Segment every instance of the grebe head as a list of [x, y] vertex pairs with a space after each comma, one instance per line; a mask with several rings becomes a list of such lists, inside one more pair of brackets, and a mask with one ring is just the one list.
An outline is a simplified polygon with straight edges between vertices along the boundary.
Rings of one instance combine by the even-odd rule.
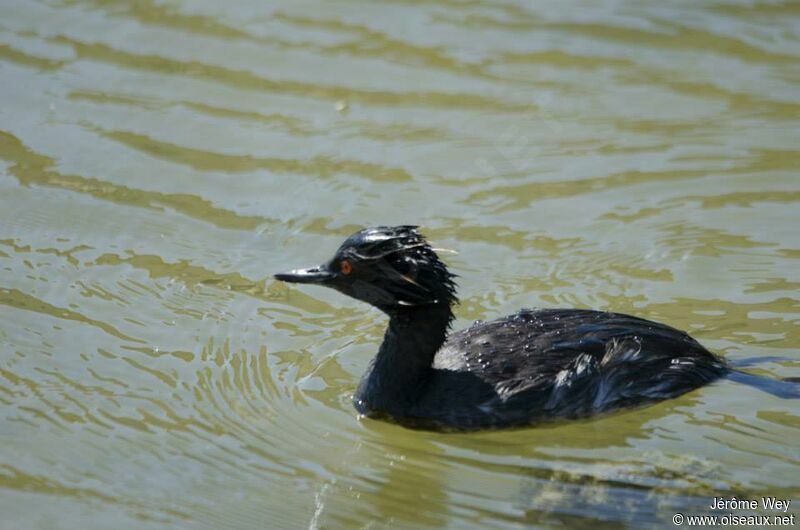
[[329, 261], [317, 267], [297, 270], [275, 275], [276, 279], [289, 282], [318, 284], [331, 287], [347, 295], [370, 304], [391, 315], [406, 308], [418, 308], [435, 305], [449, 306], [456, 301], [454, 278], [422, 235], [418, 231], [416, 226], [405, 226], [389, 227], [381, 226], [361, 230], [348, 237]]

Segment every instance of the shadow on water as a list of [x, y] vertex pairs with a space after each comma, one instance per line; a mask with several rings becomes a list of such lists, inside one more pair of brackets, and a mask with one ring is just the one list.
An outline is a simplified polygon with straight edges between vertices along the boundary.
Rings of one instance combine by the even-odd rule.
[[800, 378], [794, 378], [776, 379], [766, 376], [748, 373], [738, 370], [734, 370], [725, 377], [735, 382], [751, 386], [769, 394], [784, 399], [800, 399]]
[[[675, 461], [650, 462], [651, 470], [645, 475], [636, 474], [634, 461], [628, 461], [621, 472], [606, 472], [621, 464], [612, 458], [604, 462], [596, 456], [572, 457], [568, 453], [632, 447], [631, 440], [645, 440], [653, 435], [652, 422], [674, 414], [690, 416], [697, 399], [690, 396], [679, 402], [667, 402], [643, 409], [626, 411], [588, 420], [544, 424], [526, 429], [469, 434], [457, 433], [442, 434], [413, 431], [414, 437], [403, 436], [407, 432], [403, 427], [364, 419], [365, 448], [360, 451], [381, 460], [383, 472], [368, 482], [373, 489], [359, 497], [360, 502], [372, 505], [370, 512], [381, 516], [381, 520], [405, 525], [424, 519], [426, 526], [438, 527], [455, 516], [476, 524], [498, 523], [512, 525], [523, 521], [527, 524], [567, 525], [571, 527], [616, 527], [620, 524], [657, 524], [664, 521], [671, 506], [702, 505], [715, 490], [712, 475], [694, 482], [691, 489], [664, 486], [677, 474], [684, 474], [690, 469], [698, 473], [698, 460], [686, 459], [683, 470], [674, 469]], [[489, 502], [494, 494], [503, 494], [509, 501], [500, 507]], [[424, 511], [425, 506], [436, 506], [441, 512]], [[448, 477], [464, 477], [453, 486]], [[479, 483], [465, 477], [481, 475]], [[655, 455], [642, 455], [643, 462]]]

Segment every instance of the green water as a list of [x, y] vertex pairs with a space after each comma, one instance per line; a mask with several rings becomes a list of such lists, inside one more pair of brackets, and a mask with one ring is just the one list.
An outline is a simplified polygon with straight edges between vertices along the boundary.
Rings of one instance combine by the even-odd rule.
[[356, 417], [349, 396], [381, 339], [385, 316], [334, 292], [273, 282], [272, 272], [319, 263], [352, 231], [369, 224], [419, 223], [436, 246], [457, 251], [443, 255], [461, 285], [456, 327], [510, 313], [523, 306], [588, 307], [633, 313], [686, 329], [705, 345], [757, 374], [800, 377], [800, 5], [796, 2], [610, 2], [418, 1], [356, 2], [2, 0], [0, 7], [0, 529], [309, 528], [668, 528], [673, 512], [698, 513], [717, 495], [757, 498], [765, 494], [800, 502], [800, 411], [797, 404], [727, 380], [652, 407], [585, 421], [518, 431], [460, 435], [419, 432]]

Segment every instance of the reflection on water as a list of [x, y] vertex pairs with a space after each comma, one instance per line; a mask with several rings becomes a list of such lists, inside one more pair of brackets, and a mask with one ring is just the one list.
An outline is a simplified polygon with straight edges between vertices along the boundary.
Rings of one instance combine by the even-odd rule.
[[797, 3], [537, 4], [506, 2], [354, 2], [264, 4], [260, 2], [7, 1], [0, 6], [0, 314], [0, 508], [3, 528], [473, 528], [669, 526], [674, 511], [703, 513], [713, 496], [798, 498], [800, 420], [795, 403], [728, 380], [656, 406], [584, 421], [514, 431], [452, 435], [419, 432], [356, 417], [348, 399], [380, 340], [385, 317], [332, 293], [273, 283], [271, 273], [326, 257], [352, 231], [369, 224], [418, 223], [445, 254], [461, 285], [457, 326], [510, 313], [522, 306], [577, 306], [631, 312], [685, 329], [735, 364], [769, 377], [799, 377], [798, 170], [800, 56]]

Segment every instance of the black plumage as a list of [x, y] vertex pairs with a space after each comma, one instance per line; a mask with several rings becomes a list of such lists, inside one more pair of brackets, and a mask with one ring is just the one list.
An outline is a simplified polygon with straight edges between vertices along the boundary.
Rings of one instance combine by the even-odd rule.
[[454, 278], [415, 226], [368, 228], [349, 236], [330, 261], [319, 267], [275, 275], [278, 280], [326, 285], [379, 308], [391, 317], [383, 342], [361, 381], [354, 397], [355, 409], [368, 416], [388, 418], [412, 427], [463, 430], [524, 426], [555, 418], [579, 418], [624, 407], [637, 406], [682, 395], [727, 373], [726, 364], [685, 333], [665, 325], [623, 314], [577, 309], [522, 310], [513, 315], [448, 334], [453, 315], [451, 308], [456, 301]]

